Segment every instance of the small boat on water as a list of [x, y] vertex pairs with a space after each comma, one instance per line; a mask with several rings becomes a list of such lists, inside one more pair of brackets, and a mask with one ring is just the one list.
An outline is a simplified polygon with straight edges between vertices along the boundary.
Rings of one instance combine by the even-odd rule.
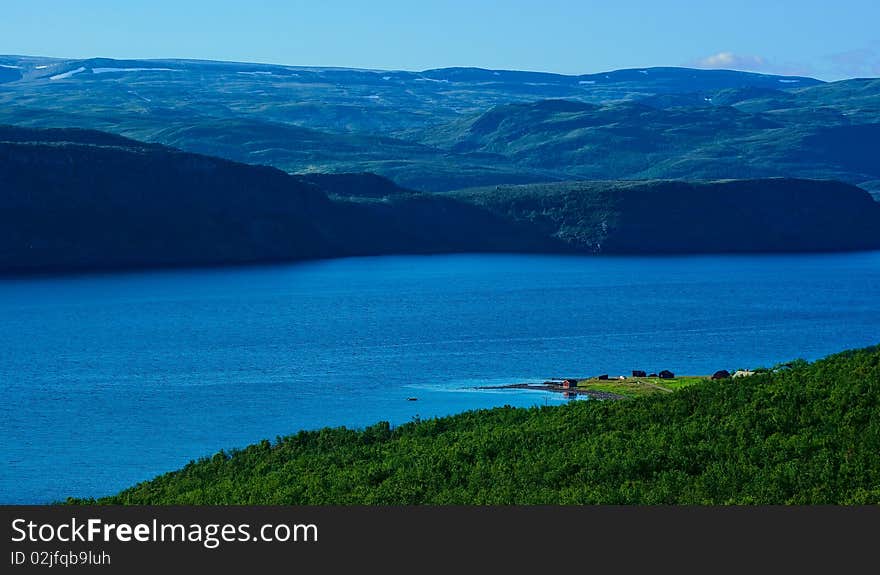
[[409, 397], [408, 396], [407, 401], [416, 401], [419, 399], [416, 397]]

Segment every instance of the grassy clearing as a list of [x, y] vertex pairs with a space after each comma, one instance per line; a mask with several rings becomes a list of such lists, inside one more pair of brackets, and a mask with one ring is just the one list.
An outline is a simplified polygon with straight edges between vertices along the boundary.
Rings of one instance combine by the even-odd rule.
[[629, 397], [638, 397], [670, 392], [690, 386], [708, 379], [708, 376], [682, 376], [672, 379], [665, 379], [648, 377], [640, 378], [629, 377], [623, 380], [616, 379], [602, 380], [591, 378], [578, 381], [578, 388], [615, 393]]

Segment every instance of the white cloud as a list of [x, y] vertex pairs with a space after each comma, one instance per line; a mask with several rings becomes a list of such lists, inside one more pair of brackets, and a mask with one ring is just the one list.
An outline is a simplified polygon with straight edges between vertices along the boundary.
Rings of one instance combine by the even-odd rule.
[[875, 47], [866, 47], [815, 57], [809, 62], [781, 62], [763, 56], [738, 54], [731, 51], [723, 51], [685, 63], [684, 66], [706, 69], [727, 69], [781, 75], [808, 76], [816, 77], [826, 80], [836, 80], [857, 77], [880, 77], [880, 43]]
[[756, 55], [737, 54], [730, 51], [722, 51], [690, 62], [686, 65], [693, 67], [705, 69], [725, 69], [783, 75], [795, 75], [808, 76], [813, 73], [811, 67], [803, 64], [787, 62], [783, 63], [776, 62], [762, 56]]
[[767, 64], [766, 60], [761, 56], [747, 55], [740, 55], [724, 51], [703, 58], [695, 62], [696, 67], [705, 68], [743, 69], [750, 70], [760, 69], [764, 68]]

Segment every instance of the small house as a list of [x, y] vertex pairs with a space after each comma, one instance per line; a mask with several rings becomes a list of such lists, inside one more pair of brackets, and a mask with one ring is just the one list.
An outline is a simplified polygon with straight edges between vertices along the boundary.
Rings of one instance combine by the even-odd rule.
[[668, 370], [664, 370], [660, 372], [659, 371], [658, 377], [661, 379], [672, 379], [675, 377], [674, 373]]
[[653, 378], [657, 378], [658, 376], [658, 374], [656, 373], [651, 373], [646, 377]]
[[643, 377], [641, 378], [647, 377], [647, 375], [645, 371], [639, 370], [633, 370], [632, 373], [632, 377]]
[[717, 380], [730, 378], [731, 376], [730, 372], [726, 370], [719, 370], [714, 373], [711, 377], [712, 380]]
[[609, 378], [608, 374], [602, 374], [597, 377], [598, 380], [608, 380]]
[[578, 387], [577, 386], [578, 381], [577, 379], [569, 378], [565, 378], [567, 379], [563, 379], [561, 384], [562, 388], [566, 389], [570, 389]]

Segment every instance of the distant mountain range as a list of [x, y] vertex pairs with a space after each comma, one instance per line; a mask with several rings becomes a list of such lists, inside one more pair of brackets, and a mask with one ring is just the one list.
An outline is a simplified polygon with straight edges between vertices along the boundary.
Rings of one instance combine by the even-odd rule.
[[0, 126], [0, 273], [56, 272], [77, 270], [249, 263], [362, 255], [476, 252], [523, 252], [613, 254], [702, 253], [848, 250], [880, 248], [880, 207], [863, 189], [839, 182], [785, 179], [702, 182], [660, 181], [622, 182], [578, 182], [491, 187], [439, 194], [410, 191], [374, 174], [290, 175], [272, 167], [254, 166], [135, 141], [113, 134], [77, 129], [40, 129]]
[[270, 165], [291, 173], [371, 172], [389, 177], [402, 186], [425, 191], [443, 191], [478, 186], [587, 179], [724, 178], [787, 177], [837, 179], [880, 193], [880, 80], [868, 79], [825, 83], [811, 78], [776, 76], [732, 71], [677, 68], [645, 68], [577, 76], [530, 72], [453, 68], [417, 72], [320, 68], [179, 60], [70, 60], [0, 55], [0, 122], [22, 126], [91, 128], [246, 163]]

